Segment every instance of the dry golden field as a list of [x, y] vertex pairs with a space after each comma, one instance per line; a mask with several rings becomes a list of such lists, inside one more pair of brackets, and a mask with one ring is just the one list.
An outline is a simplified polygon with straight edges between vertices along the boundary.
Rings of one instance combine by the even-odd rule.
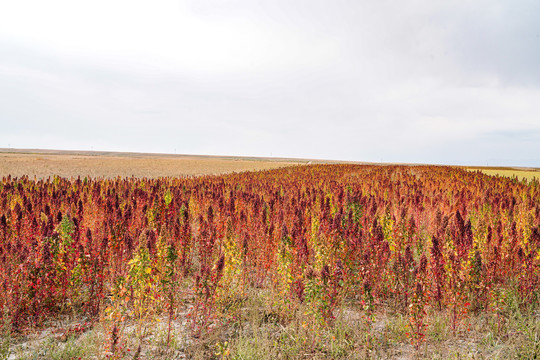
[[540, 179], [540, 170], [532, 168], [509, 168], [505, 167], [497, 168], [486, 167], [480, 168], [471, 168], [466, 169], [473, 172], [478, 170], [487, 175], [494, 176], [512, 177], [516, 177], [520, 180], [527, 179], [527, 181], [531, 181], [533, 178]]
[[36, 178], [45, 178], [55, 175], [68, 178], [81, 176], [95, 178], [100, 177], [109, 178], [134, 176], [152, 178], [163, 177], [196, 176], [248, 171], [265, 170], [307, 163], [308, 161], [302, 160], [222, 157], [212, 156], [175, 155], [159, 154], [84, 152], [45, 150], [14, 150], [0, 149], [0, 177], [8, 176], [19, 177], [26, 175], [31, 179]]

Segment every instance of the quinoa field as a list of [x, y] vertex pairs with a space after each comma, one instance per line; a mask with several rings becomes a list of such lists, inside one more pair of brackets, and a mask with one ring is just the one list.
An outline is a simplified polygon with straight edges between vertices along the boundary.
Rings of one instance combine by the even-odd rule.
[[535, 358], [540, 356], [539, 322], [540, 270], [540, 186], [538, 180], [497, 177], [453, 167], [433, 166], [390, 166], [337, 164], [294, 165], [276, 169], [193, 177], [45, 177], [37, 178], [4, 176], [0, 183], [0, 359], [258, 359], [471, 358], [478, 359]]

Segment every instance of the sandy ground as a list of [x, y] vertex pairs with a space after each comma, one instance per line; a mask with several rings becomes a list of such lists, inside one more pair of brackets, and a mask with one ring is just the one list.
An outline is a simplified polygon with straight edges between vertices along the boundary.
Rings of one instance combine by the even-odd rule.
[[92, 178], [103, 177], [107, 178], [122, 177], [144, 177], [153, 178], [160, 177], [195, 176], [270, 169], [308, 163], [302, 160], [254, 158], [217, 157], [205, 156], [125, 153], [85, 152], [42, 150], [22, 150], [0, 149], [0, 178], [5, 176], [20, 177], [26, 174], [30, 179], [37, 178], [46, 178], [56, 175], [63, 177], [83, 177], [87, 176]]

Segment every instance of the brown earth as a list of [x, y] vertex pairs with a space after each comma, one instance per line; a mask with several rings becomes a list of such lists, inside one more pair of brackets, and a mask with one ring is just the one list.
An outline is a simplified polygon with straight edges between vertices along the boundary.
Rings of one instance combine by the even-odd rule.
[[102, 177], [108, 178], [123, 177], [145, 177], [149, 178], [210, 175], [247, 171], [264, 170], [309, 163], [309, 160], [291, 159], [256, 158], [158, 154], [126, 153], [62, 151], [52, 150], [34, 150], [0, 149], [0, 178], [10, 175], [14, 177], [27, 176], [31, 179], [36, 178], [47, 178], [56, 175], [69, 178], [78, 176], [95, 178]]

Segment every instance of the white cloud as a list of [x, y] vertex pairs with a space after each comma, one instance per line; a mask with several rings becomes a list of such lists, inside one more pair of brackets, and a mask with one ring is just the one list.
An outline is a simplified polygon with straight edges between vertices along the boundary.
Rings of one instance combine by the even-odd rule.
[[176, 1], [94, 1], [82, 6], [80, 2], [54, 0], [50, 2], [24, 1], [9, 2], [0, 14], [0, 36], [45, 47], [69, 57], [79, 57], [117, 66], [164, 68], [168, 71], [212, 76], [239, 72], [251, 74], [263, 71], [277, 71], [311, 68], [327, 63], [339, 55], [337, 46], [328, 39], [295, 32], [289, 27], [246, 17], [215, 17], [209, 18], [198, 16], [189, 7]]
[[310, 1], [305, 0], [261, 2], [235, 1], [95, 1], [84, 5], [71, 1], [19, 1], [2, 3], [0, 11], [0, 123], [5, 130], [0, 135], [0, 146], [78, 148], [169, 152], [264, 155], [379, 161], [430, 162], [461, 162], [510, 157], [540, 167], [531, 155], [540, 152], [540, 98], [538, 62], [540, 56], [534, 16], [535, 1], [435, 2], [416, 0], [402, 2]]

